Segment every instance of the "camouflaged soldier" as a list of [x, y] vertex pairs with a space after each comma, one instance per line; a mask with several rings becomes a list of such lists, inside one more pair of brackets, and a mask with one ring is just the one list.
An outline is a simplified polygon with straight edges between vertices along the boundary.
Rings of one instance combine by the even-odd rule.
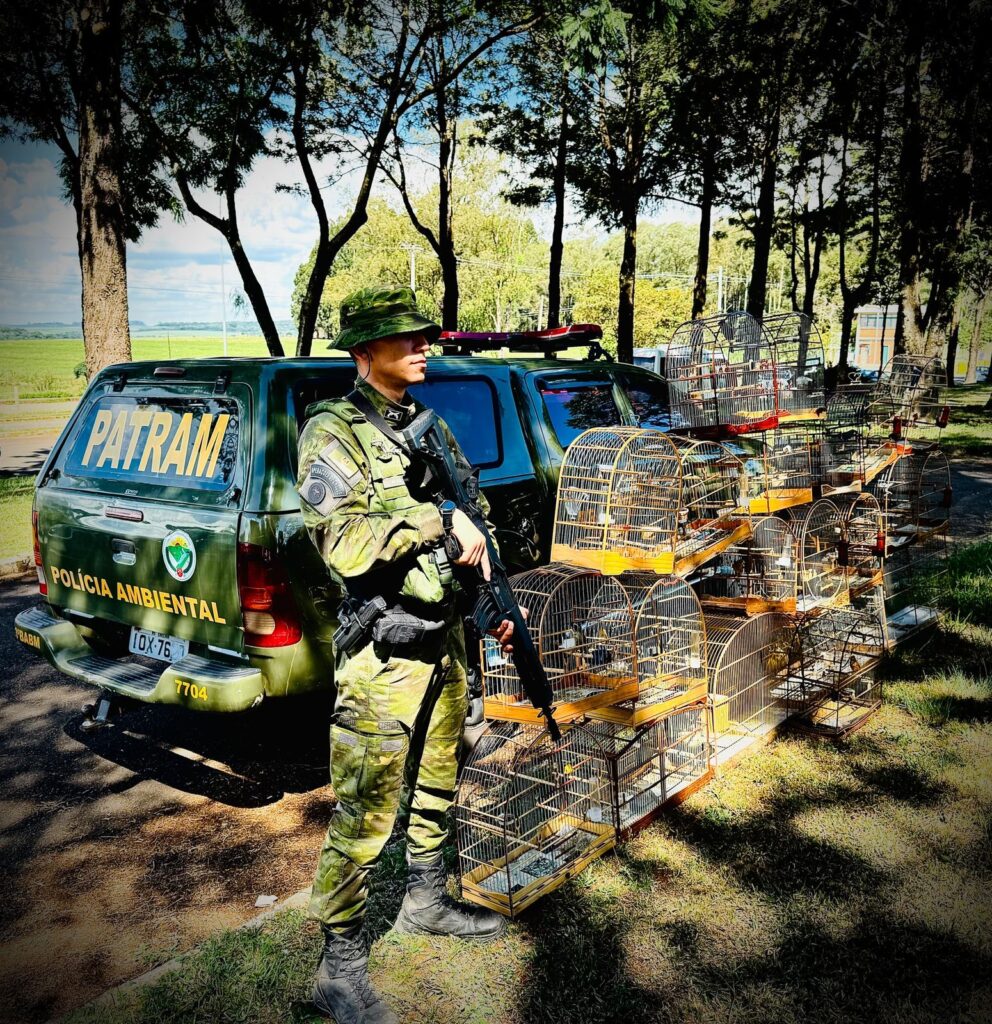
[[[406, 425], [423, 407], [408, 398], [406, 388], [425, 379], [427, 350], [441, 329], [418, 313], [412, 289], [375, 287], [356, 292], [341, 304], [341, 329], [330, 347], [351, 352], [360, 378], [351, 396], [311, 406], [299, 443], [299, 487], [305, 524], [324, 561], [346, 591], [338, 634], [337, 697], [331, 735], [331, 780], [337, 799], [318, 864], [310, 908], [325, 930], [325, 946], [314, 987], [314, 1004], [342, 1024], [397, 1020], [368, 983], [366, 945], [361, 935], [368, 874], [392, 832], [405, 779], [411, 792], [407, 836], [408, 884], [395, 929], [407, 933], [443, 934], [488, 941], [504, 933], [502, 917], [448, 898], [440, 850], [447, 836], [446, 817], [454, 795], [458, 747], [468, 704], [463, 629], [453, 601], [451, 568], [443, 549], [446, 530], [462, 545], [458, 563], [489, 568], [483, 536], [461, 511], [435, 505], [418, 494], [408, 454], [387, 434]], [[456, 460], [468, 465], [449, 430], [443, 429]], [[508, 650], [512, 627], [505, 622], [496, 635]]]

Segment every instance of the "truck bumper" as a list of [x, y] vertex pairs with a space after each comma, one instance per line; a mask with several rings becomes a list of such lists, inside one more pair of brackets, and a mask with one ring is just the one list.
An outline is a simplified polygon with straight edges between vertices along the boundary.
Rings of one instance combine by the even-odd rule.
[[60, 672], [93, 686], [144, 702], [177, 705], [204, 711], [238, 711], [250, 708], [262, 700], [265, 690], [264, 674], [255, 667], [191, 654], [170, 665], [163, 664], [163, 670], [99, 655], [91, 649], [73, 623], [56, 617], [47, 607], [39, 606], [22, 611], [15, 619], [15, 634], [18, 640], [40, 653]]

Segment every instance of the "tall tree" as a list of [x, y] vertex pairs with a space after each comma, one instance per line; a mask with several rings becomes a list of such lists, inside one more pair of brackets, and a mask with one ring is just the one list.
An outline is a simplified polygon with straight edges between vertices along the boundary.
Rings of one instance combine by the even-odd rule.
[[74, 210], [82, 289], [82, 318], [87, 371], [89, 375], [108, 363], [130, 360], [126, 263], [126, 243], [156, 222], [159, 211], [170, 204], [169, 193], [158, 172], [158, 152], [137, 126], [122, 121], [121, 82], [132, 66], [128, 44], [143, 11], [117, 0], [63, 1], [41, 5], [9, 4], [0, 9], [0, 63], [6, 85], [0, 103], [0, 134], [52, 143], [59, 149], [61, 178]]

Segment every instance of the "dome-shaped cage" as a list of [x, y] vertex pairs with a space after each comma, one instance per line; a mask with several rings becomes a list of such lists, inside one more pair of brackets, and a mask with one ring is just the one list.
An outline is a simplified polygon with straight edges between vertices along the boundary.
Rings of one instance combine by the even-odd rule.
[[[616, 577], [605, 577], [594, 571], [561, 564], [553, 564], [512, 576], [509, 583], [520, 605], [528, 609], [528, 627], [553, 692], [556, 721], [572, 721], [593, 708], [636, 697], [638, 690], [634, 618], [629, 596]], [[487, 718], [538, 723], [540, 712], [527, 700], [512, 655], [505, 655], [494, 637], [483, 638], [482, 663]]]
[[730, 450], [742, 458], [744, 487], [740, 511], [752, 515], [766, 515], [809, 503], [813, 500], [813, 488], [821, 479], [820, 454], [822, 430], [817, 422], [799, 422], [788, 426], [737, 439]]
[[833, 499], [840, 510], [843, 518], [841, 561], [847, 572], [851, 599], [868, 590], [880, 585], [885, 549], [884, 519], [877, 499], [869, 491], [855, 494], [843, 495]]
[[778, 413], [781, 421], [823, 416], [825, 408], [825, 390], [824, 385], [825, 363], [824, 348], [820, 334], [814, 322], [806, 314], [790, 311], [763, 317], [762, 324], [770, 339], [775, 367], [778, 392]]
[[874, 422], [871, 417], [872, 389], [867, 386], [857, 385], [837, 390], [828, 400], [821, 454], [821, 496], [855, 492], [868, 484], [887, 468], [899, 459], [906, 447], [890, 436], [888, 420], [881, 424]]
[[902, 353], [895, 355], [883, 369], [872, 391], [870, 417], [875, 423], [891, 425], [892, 434], [897, 438], [936, 441], [949, 418], [949, 408], [943, 400], [943, 389], [946, 385], [946, 372], [939, 358]]
[[703, 703], [670, 715], [658, 721], [639, 727], [601, 721], [588, 721], [583, 727], [595, 736], [607, 758], [615, 799], [614, 816], [620, 835], [635, 830], [650, 822], [666, 804], [687, 796], [710, 778], [710, 756], [706, 708]]
[[675, 331], [666, 355], [665, 374], [668, 381], [673, 428], [708, 431], [730, 435], [768, 429], [778, 423], [775, 366], [769, 336], [760, 323], [745, 311], [729, 312], [684, 323]]
[[552, 539], [551, 560], [592, 568], [610, 575], [629, 570], [646, 570], [662, 574], [687, 570], [747, 530], [734, 511], [741, 486], [741, 462], [720, 445], [662, 434], [654, 430], [628, 427], [606, 427], [587, 430], [569, 446], [560, 473]]
[[953, 495], [948, 458], [942, 451], [934, 447], [912, 447], [872, 482], [870, 489], [877, 499], [882, 512], [888, 552], [916, 543], [925, 535], [947, 532]]
[[883, 579], [885, 602], [888, 614], [888, 629], [893, 644], [898, 643], [917, 631], [936, 624], [939, 616], [937, 610], [928, 603], [939, 579], [947, 570], [948, 547], [946, 533], [942, 531], [921, 534], [913, 544], [898, 546], [888, 552], [884, 560]]
[[597, 739], [579, 725], [563, 728], [561, 741], [555, 744], [543, 728], [517, 723], [492, 723], [478, 740], [462, 769], [454, 804], [462, 892], [467, 899], [512, 917], [567, 880], [615, 843], [614, 795], [606, 756]]
[[766, 611], [795, 612], [797, 599], [797, 576], [796, 539], [788, 524], [775, 516], [766, 516], [753, 521], [751, 535], [721, 553], [701, 571], [695, 588], [706, 610], [734, 610], [754, 614]]
[[791, 619], [782, 613], [768, 612], [753, 616], [743, 617], [719, 613], [705, 615], [709, 669], [709, 688], [713, 714], [712, 742], [716, 761], [722, 762], [733, 756], [759, 737], [766, 736], [785, 720], [786, 712], [774, 693], [788, 672], [792, 635]]
[[618, 577], [628, 594], [634, 613], [638, 693], [636, 698], [588, 712], [589, 718], [624, 725], [637, 726], [651, 722], [685, 705], [705, 699], [707, 691], [706, 647], [702, 608], [692, 588], [684, 579], [642, 573], [629, 573]]
[[797, 608], [798, 612], [807, 612], [826, 605], [846, 603], [849, 597], [848, 578], [841, 561], [844, 521], [839, 507], [831, 499], [820, 499], [804, 508], [792, 510], [791, 524], [797, 540], [796, 550], [798, 559]]

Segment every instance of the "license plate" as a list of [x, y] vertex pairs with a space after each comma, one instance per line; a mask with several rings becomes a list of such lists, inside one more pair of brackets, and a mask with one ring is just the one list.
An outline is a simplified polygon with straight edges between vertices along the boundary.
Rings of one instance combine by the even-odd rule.
[[129, 641], [129, 649], [132, 653], [171, 663], [178, 661], [188, 654], [189, 646], [189, 641], [167, 636], [145, 629], [132, 628]]

